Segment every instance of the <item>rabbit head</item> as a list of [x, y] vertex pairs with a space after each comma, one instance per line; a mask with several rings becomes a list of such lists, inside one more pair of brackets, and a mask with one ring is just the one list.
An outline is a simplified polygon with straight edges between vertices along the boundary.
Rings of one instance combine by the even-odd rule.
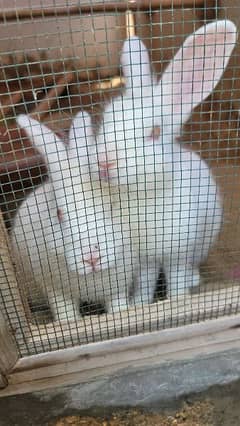
[[53, 207], [56, 211], [51, 211], [54, 238], [63, 238], [65, 257], [69, 270], [81, 274], [85, 274], [108, 268], [115, 264], [117, 254], [122, 255], [123, 251], [122, 239], [119, 235], [119, 227], [113, 225], [110, 215], [110, 204], [108, 198], [102, 195], [101, 186], [92, 180], [89, 174], [89, 166], [91, 159], [90, 150], [94, 142], [90, 116], [85, 112], [81, 112], [74, 118], [69, 135], [69, 141], [65, 143], [47, 127], [26, 115], [17, 116], [18, 125], [22, 127], [38, 149], [44, 156], [48, 165], [50, 180], [52, 184], [53, 195], [50, 196], [55, 200]]
[[[130, 184], [148, 180], [154, 180], [153, 171], [155, 165], [159, 174], [167, 167], [168, 152], [172, 152], [172, 148], [175, 138], [180, 135], [182, 125], [188, 120], [194, 108], [210, 94], [219, 81], [227, 64], [236, 42], [237, 31], [235, 25], [228, 19], [211, 23], [202, 27], [187, 38], [166, 69], [158, 84], [152, 76], [148, 52], [143, 43], [136, 37], [131, 37], [125, 41], [122, 52], [121, 63], [126, 84], [124, 94], [115, 99], [106, 107], [97, 141], [98, 159], [101, 179], [108, 179], [111, 184]], [[156, 164], [153, 160], [156, 156]]]

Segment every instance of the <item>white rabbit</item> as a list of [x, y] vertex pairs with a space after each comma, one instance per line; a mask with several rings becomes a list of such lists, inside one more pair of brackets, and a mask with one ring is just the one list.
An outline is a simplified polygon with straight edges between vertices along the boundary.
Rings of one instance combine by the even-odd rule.
[[222, 218], [221, 201], [216, 184], [206, 163], [195, 153], [182, 147], [177, 140], [182, 126], [187, 120], [195, 107], [208, 96], [220, 80], [236, 42], [236, 26], [230, 21], [224, 20], [211, 23], [201, 28], [188, 37], [165, 71], [160, 81], [156, 84], [151, 74], [150, 62], [147, 50], [138, 37], [132, 37], [126, 40], [123, 46], [121, 60], [126, 86], [124, 93], [110, 102], [106, 107], [97, 139], [97, 152], [101, 178], [107, 180], [113, 187], [119, 186], [121, 195], [128, 205], [134, 245], [139, 252], [141, 268], [135, 295], [136, 302], [152, 301], [159, 265], [163, 265], [169, 294], [173, 296], [182, 293], [188, 288], [198, 285], [200, 280], [199, 265], [206, 257], [210, 247], [219, 232]]
[[127, 307], [130, 287], [132, 283], [133, 268], [130, 236], [127, 223], [125, 224], [119, 214], [113, 217], [110, 195], [99, 180], [91, 181], [89, 173], [89, 163], [93, 160], [90, 151], [93, 140], [91, 121], [87, 113], [83, 112], [78, 114], [74, 120], [70, 131], [68, 144], [64, 143], [51, 131], [45, 126], [25, 115], [17, 116], [17, 123], [24, 129], [35, 145], [45, 156], [48, 164], [50, 177], [49, 181], [32, 192], [22, 204], [16, 216], [12, 232], [12, 243], [19, 271], [24, 274], [27, 283], [35, 282], [44, 291], [55, 319], [65, 320], [72, 317], [77, 319], [80, 315], [79, 310], [80, 299], [84, 301], [97, 301], [105, 304], [107, 312], [113, 312]]

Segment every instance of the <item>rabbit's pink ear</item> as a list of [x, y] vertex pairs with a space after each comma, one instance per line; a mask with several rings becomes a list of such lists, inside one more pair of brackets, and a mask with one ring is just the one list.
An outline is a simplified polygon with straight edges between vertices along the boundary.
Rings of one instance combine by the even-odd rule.
[[153, 79], [148, 51], [147, 49], [140, 39], [136, 36], [132, 36], [125, 41], [123, 45], [121, 56], [121, 63], [123, 74], [125, 79], [125, 83], [126, 89], [137, 89], [141, 90], [142, 87], [150, 86]]
[[51, 172], [52, 178], [59, 174], [60, 167], [60, 163], [66, 159], [66, 152], [65, 145], [55, 133], [46, 126], [36, 120], [32, 118], [27, 115], [22, 114], [17, 116], [16, 120], [18, 125], [24, 130], [29, 138], [45, 158], [48, 164], [49, 170]]
[[93, 150], [93, 145], [94, 140], [92, 124], [90, 115], [85, 111], [80, 111], [74, 118], [70, 129], [69, 136], [68, 157], [73, 162], [77, 160], [82, 168], [86, 165], [89, 166], [89, 157]]
[[161, 94], [164, 108], [170, 111], [173, 116], [173, 125], [180, 125], [186, 122], [194, 108], [210, 94], [219, 81], [227, 65], [237, 39], [237, 30], [235, 24], [228, 20], [222, 20], [205, 25], [187, 38], [182, 46], [166, 69], [159, 83], [160, 94]]

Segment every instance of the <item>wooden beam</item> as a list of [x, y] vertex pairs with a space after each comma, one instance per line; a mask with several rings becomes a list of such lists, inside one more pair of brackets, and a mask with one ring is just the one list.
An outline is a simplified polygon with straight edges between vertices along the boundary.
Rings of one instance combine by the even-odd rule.
[[3, 315], [0, 310], [0, 388], [4, 387], [8, 384], [6, 376], [18, 360], [18, 353], [16, 345], [15, 345], [13, 337], [6, 323]]
[[76, 2], [76, 5], [68, 6], [59, 6], [43, 7], [37, 6], [30, 8], [2, 8], [0, 14], [0, 21], [11, 21], [15, 20], [51, 17], [61, 16], [80, 15], [96, 13], [124, 12], [128, 10], [137, 11], [141, 10], [145, 11], [163, 8], [167, 9], [176, 8], [187, 8], [202, 7], [206, 4], [206, 0], [138, 0], [106, 1], [96, 0], [93, 2], [81, 2], [81, 5]]
[[[26, 343], [27, 337], [30, 331], [28, 318], [30, 318], [30, 312], [27, 303], [24, 303], [24, 298], [22, 298], [16, 278], [13, 265], [11, 261], [11, 249], [7, 233], [1, 211], [0, 212], [0, 286], [1, 292], [0, 307], [2, 330], [1, 335], [3, 340], [0, 339], [0, 357], [4, 347], [6, 344], [6, 348], [11, 347], [14, 353], [12, 357], [10, 353], [8, 361], [7, 351], [5, 355], [7, 364], [5, 369], [8, 369], [8, 362], [11, 366], [18, 356], [17, 345], [14, 345], [15, 349], [14, 351], [12, 341], [10, 334], [15, 337], [14, 341], [19, 343], [27, 351]], [[5, 324], [8, 324], [9, 330], [7, 331]]]
[[33, 118], [41, 121], [49, 112], [52, 109], [54, 102], [55, 104], [58, 98], [69, 84], [73, 82], [76, 77], [76, 73], [73, 71], [67, 71], [66, 73], [58, 77], [56, 77], [56, 80], [54, 85], [49, 91], [45, 97], [41, 100], [33, 111], [30, 115]]
[[8, 377], [9, 386], [0, 392], [0, 396], [10, 395], [29, 392], [84, 382], [103, 376], [114, 374], [133, 367], [137, 368], [158, 366], [168, 361], [189, 359], [198, 356], [220, 353], [227, 350], [240, 349], [240, 315], [175, 328], [103, 342], [95, 343], [45, 354], [28, 357], [19, 360]]

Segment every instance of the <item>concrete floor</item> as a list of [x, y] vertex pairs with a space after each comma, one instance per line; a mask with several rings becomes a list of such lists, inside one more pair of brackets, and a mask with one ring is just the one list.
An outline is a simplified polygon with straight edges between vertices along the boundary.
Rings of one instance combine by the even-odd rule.
[[216, 408], [216, 420], [223, 419], [215, 424], [219, 426], [238, 426], [240, 417], [239, 395], [240, 391], [240, 350], [222, 352], [217, 357], [213, 355], [199, 357], [183, 361], [167, 362], [161, 365], [145, 369], [125, 369], [116, 375], [100, 378], [93, 382], [50, 390], [0, 399], [0, 426], [48, 426], [54, 419], [68, 415], [72, 416], [81, 413], [87, 415], [110, 415], [113, 411], [136, 407], [148, 411], [161, 412], [165, 410], [173, 411], [180, 407], [182, 402], [191, 399], [200, 400], [211, 398]]

